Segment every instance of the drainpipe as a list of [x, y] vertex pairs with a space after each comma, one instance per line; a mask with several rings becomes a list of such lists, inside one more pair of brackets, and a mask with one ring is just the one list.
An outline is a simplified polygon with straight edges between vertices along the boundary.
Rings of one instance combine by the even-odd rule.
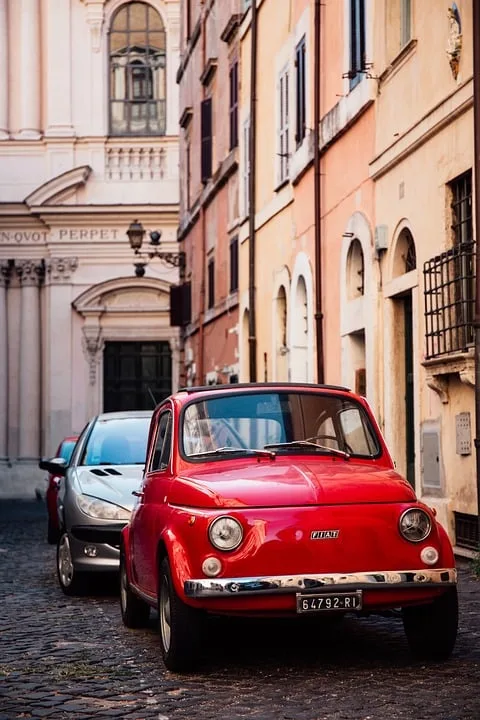
[[473, 83], [474, 117], [474, 163], [475, 185], [475, 228], [476, 250], [475, 303], [475, 318], [474, 322], [475, 332], [475, 434], [477, 499], [477, 510], [480, 541], [480, 0], [473, 0]]
[[320, 65], [321, 43], [321, 0], [315, 0], [314, 25], [314, 129], [313, 133], [314, 141], [314, 224], [315, 232], [314, 236], [315, 244], [315, 324], [316, 336], [317, 384], [324, 384], [324, 379], [323, 317], [322, 304], [322, 265], [321, 261], [322, 251], [321, 212], [321, 173], [320, 142]]
[[[201, 245], [201, 272], [199, 294], [199, 348], [196, 375], [197, 385], [202, 385], [205, 383], [204, 376], [204, 358], [205, 354], [204, 349], [204, 330], [206, 283], [206, 226], [205, 209], [202, 197], [200, 200], [200, 223]], [[206, 59], [206, 8], [205, 4], [202, 0], [201, 7], [202, 18], [201, 23], [202, 45], [202, 72], [205, 67]], [[205, 100], [205, 87], [202, 82], [201, 95], [201, 101]]]
[[256, 113], [257, 89], [257, 0], [252, 0], [251, 7], [251, 67], [250, 90], [250, 118], [249, 141], [249, 372], [250, 382], [257, 382], [257, 365], [256, 356], [257, 350], [256, 321], [255, 254], [255, 217], [256, 205], [255, 201], [256, 185]]

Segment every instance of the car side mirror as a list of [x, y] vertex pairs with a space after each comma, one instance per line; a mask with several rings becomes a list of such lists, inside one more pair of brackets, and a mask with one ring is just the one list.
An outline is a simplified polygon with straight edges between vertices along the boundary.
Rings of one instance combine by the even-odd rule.
[[39, 468], [46, 471], [55, 476], [65, 476], [67, 467], [67, 463], [65, 459], [60, 457], [56, 457], [58, 458], [44, 459], [39, 462]]

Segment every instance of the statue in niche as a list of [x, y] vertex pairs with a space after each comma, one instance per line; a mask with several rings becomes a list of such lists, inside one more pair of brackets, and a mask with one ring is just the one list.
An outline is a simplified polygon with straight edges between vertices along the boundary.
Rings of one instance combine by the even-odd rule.
[[462, 46], [461, 21], [459, 11], [455, 2], [452, 5], [448, 10], [449, 24], [449, 33], [447, 49], [447, 54], [449, 58], [449, 62], [454, 79], [457, 79]]

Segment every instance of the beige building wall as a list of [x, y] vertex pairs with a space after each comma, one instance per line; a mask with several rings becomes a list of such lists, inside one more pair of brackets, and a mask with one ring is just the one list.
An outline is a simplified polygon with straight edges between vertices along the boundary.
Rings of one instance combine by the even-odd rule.
[[[472, 529], [477, 515], [474, 435], [474, 363], [472, 342], [449, 347], [428, 357], [426, 336], [425, 295], [433, 276], [424, 274], [426, 264], [455, 247], [452, 181], [473, 168], [472, 55], [472, 4], [464, 0], [457, 1], [458, 17], [452, 12], [453, 3], [442, 0], [436, 3], [411, 2], [411, 35], [403, 47], [393, 42], [395, 28], [399, 31], [401, 19], [389, 19], [390, 3], [376, 0], [375, 72], [379, 77], [379, 92], [376, 103], [376, 148], [369, 170], [375, 185], [376, 223], [380, 240], [379, 265], [382, 280], [381, 309], [382, 342], [384, 349], [382, 399], [386, 435], [399, 469], [406, 472], [405, 435], [408, 419], [405, 403], [405, 302], [412, 304], [412, 327], [415, 447], [415, 484], [418, 494], [435, 509], [454, 542], [464, 544], [462, 522]], [[416, 257], [416, 268], [405, 267], [405, 231], [413, 239]], [[441, 289], [434, 300], [442, 306], [444, 299]], [[462, 207], [472, 209], [472, 195]], [[450, 264], [450, 278], [457, 272]], [[459, 292], [459, 282], [452, 285]]]

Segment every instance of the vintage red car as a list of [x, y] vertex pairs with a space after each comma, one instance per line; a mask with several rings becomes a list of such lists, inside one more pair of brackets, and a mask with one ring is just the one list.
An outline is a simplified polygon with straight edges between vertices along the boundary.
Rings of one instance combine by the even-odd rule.
[[448, 536], [430, 508], [418, 500], [411, 485], [398, 474], [367, 401], [344, 387], [289, 383], [266, 383], [188, 388], [166, 399], [155, 411], [151, 422], [143, 483], [129, 524], [123, 529], [120, 562], [120, 602], [123, 621], [128, 628], [147, 624], [151, 608], [158, 609], [161, 646], [166, 667], [174, 671], [190, 670], [201, 656], [204, 624], [208, 614], [267, 616], [336, 616], [350, 612], [357, 615], [392, 612], [401, 617], [410, 649], [416, 658], [440, 660], [448, 658], [456, 641], [458, 614], [455, 559]]

